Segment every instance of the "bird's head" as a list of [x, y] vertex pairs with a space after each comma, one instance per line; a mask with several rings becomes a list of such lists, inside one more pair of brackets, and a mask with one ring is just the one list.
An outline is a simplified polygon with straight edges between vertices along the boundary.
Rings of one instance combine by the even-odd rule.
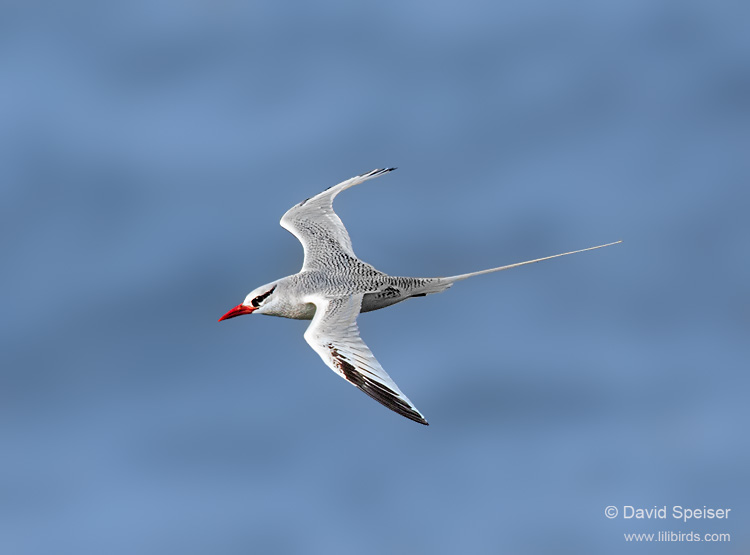
[[245, 314], [249, 314], [257, 311], [258, 313], [263, 314], [274, 301], [273, 293], [277, 285], [276, 283], [271, 283], [260, 287], [249, 293], [243, 302], [230, 310], [219, 319], [220, 321]]

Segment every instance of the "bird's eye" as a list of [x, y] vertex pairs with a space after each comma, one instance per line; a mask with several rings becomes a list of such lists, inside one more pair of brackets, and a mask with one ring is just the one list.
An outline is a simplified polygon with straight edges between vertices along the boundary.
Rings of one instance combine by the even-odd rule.
[[252, 305], [256, 308], [258, 308], [263, 301], [269, 296], [272, 294], [276, 287], [275, 284], [270, 290], [254, 298], [251, 302]]

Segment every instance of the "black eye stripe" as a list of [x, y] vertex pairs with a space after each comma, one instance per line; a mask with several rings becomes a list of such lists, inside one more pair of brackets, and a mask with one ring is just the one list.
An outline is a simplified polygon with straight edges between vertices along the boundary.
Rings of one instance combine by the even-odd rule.
[[270, 290], [263, 294], [258, 296], [251, 301], [252, 305], [257, 308], [266, 298], [272, 294], [276, 287], [275, 284]]

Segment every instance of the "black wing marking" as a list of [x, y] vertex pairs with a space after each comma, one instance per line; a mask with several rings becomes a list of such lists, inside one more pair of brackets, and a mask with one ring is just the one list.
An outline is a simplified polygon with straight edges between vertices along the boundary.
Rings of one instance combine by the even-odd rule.
[[384, 370], [360, 336], [356, 321], [361, 305], [363, 294], [358, 294], [346, 299], [327, 300], [319, 297], [310, 299], [316, 306], [316, 313], [312, 322], [305, 333], [305, 339], [331, 369], [352, 384], [383, 405], [397, 413], [416, 422], [427, 425], [427, 421]]

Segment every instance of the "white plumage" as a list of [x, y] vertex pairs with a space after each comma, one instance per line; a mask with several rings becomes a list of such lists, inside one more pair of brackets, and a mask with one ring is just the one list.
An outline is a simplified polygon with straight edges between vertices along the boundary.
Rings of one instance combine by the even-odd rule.
[[249, 294], [243, 302], [225, 314], [219, 321], [252, 312], [297, 319], [312, 319], [311, 323], [304, 335], [307, 342], [336, 373], [388, 408], [412, 420], [427, 425], [426, 420], [383, 369], [360, 336], [356, 321], [359, 313], [383, 308], [412, 297], [441, 292], [457, 281], [481, 274], [493, 272], [619, 243], [612, 243], [481, 271], [449, 277], [421, 278], [389, 276], [357, 258], [345, 227], [332, 208], [333, 198], [343, 190], [389, 172], [396, 168], [374, 170], [342, 182], [302, 202], [288, 210], [281, 219], [281, 225], [298, 238], [304, 249], [304, 263], [299, 273], [259, 287]]

